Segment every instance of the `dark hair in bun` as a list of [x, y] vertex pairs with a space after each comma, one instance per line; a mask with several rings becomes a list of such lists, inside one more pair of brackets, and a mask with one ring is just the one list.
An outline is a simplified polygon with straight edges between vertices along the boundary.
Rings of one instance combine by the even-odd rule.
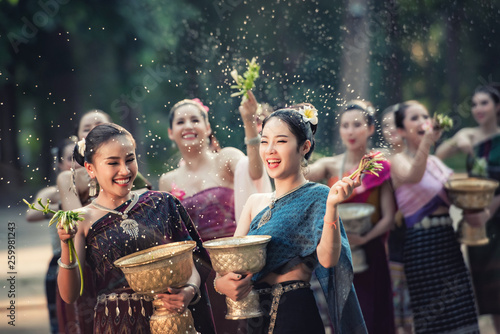
[[94, 154], [96, 153], [100, 146], [107, 142], [111, 139], [115, 137], [122, 136], [128, 136], [131, 141], [135, 147], [135, 141], [132, 135], [124, 128], [120, 126], [113, 123], [105, 123], [97, 126], [90, 131], [85, 139], [84, 143], [85, 147], [83, 156], [81, 155], [79, 149], [83, 142], [81, 141], [76, 144], [73, 152], [73, 156], [76, 162], [78, 162], [82, 167], [86, 161], [92, 163]]
[[301, 114], [298, 111], [298, 109], [304, 106], [315, 108], [310, 104], [306, 104], [302, 103], [288, 108], [280, 109], [272, 113], [264, 119], [262, 126], [263, 130], [268, 120], [274, 117], [278, 118], [285, 122], [292, 133], [297, 139], [298, 149], [308, 140], [311, 142], [311, 147], [309, 151], [305, 154], [304, 158], [307, 160], [309, 159], [315, 147], [315, 142], [314, 135], [318, 126], [310, 123], [312, 122], [305, 121]]
[[397, 104], [397, 107], [394, 114], [394, 118], [396, 127], [399, 128], [404, 129], [404, 125], [403, 122], [405, 118], [406, 114], [406, 111], [410, 106], [419, 105], [423, 107], [427, 110], [421, 103], [415, 100], [410, 100], [405, 102]]

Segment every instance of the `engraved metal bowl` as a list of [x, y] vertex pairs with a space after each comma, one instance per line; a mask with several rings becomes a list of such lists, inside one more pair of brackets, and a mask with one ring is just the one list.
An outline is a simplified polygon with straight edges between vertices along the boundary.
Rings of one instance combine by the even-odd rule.
[[492, 201], [495, 191], [500, 183], [496, 180], [481, 178], [467, 178], [465, 179], [456, 179], [448, 181], [445, 185], [449, 198], [453, 204], [459, 208], [467, 210], [481, 210], [487, 207]]
[[373, 205], [365, 203], [344, 203], [338, 205], [338, 211], [346, 232], [358, 234], [362, 235], [367, 232], [372, 228], [371, 217], [375, 210], [375, 208]]
[[[261, 271], [265, 265], [266, 257], [266, 249], [267, 243], [271, 240], [271, 236], [265, 235], [249, 235], [251, 236], [227, 237], [205, 242], [202, 244], [210, 253], [213, 269], [220, 275], [224, 275], [230, 272], [238, 273], [244, 275]], [[248, 296], [238, 301], [234, 301], [226, 296], [227, 313], [225, 317], [232, 320], [253, 318], [262, 316], [264, 312], [260, 311], [259, 294], [252, 289]]]
[[129, 285], [135, 292], [152, 295], [164, 292], [170, 287], [179, 287], [185, 285], [191, 276], [193, 263], [193, 257], [192, 252], [196, 245], [196, 241], [183, 241], [157, 246], [137, 252], [123, 257], [115, 261], [114, 265], [122, 270]]
[[204, 242], [203, 245], [209, 252], [211, 257], [213, 269], [222, 276], [230, 272], [242, 274], [255, 273], [260, 271], [264, 267], [266, 258], [266, 245], [271, 240], [271, 236], [265, 235], [251, 235], [247, 236], [229, 237]]
[[[339, 205], [338, 206], [338, 211], [346, 232], [362, 235], [368, 232], [372, 227], [371, 217], [375, 210], [373, 205], [365, 203], [344, 203]], [[356, 246], [351, 246], [351, 253], [353, 269], [353, 273], [360, 273], [365, 271], [368, 269], [368, 265], [366, 261], [366, 255], [363, 248]]]

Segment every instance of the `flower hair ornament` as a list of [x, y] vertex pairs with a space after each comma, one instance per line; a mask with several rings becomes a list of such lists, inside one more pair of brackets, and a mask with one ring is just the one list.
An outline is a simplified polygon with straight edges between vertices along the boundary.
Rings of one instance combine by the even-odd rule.
[[198, 104], [208, 113], [209, 109], [209, 107], [203, 104], [201, 100], [199, 98], [195, 98], [191, 100]]
[[78, 149], [78, 153], [82, 156], [84, 157], [86, 146], [85, 138], [84, 138], [77, 142]]
[[308, 105], [304, 105], [297, 109], [297, 111], [301, 114], [304, 121], [304, 122], [308, 122], [312, 124], [313, 125], [317, 125], [318, 121], [318, 113], [317, 109], [311, 106]]

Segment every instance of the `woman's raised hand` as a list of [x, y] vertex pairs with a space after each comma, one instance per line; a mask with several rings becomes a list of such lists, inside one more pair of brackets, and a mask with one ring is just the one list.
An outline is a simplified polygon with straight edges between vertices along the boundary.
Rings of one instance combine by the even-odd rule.
[[346, 177], [336, 182], [331, 188], [327, 200], [327, 205], [331, 205], [335, 206], [341, 203], [345, 200], [350, 197], [356, 187], [360, 186], [360, 177], [358, 176], [353, 181], [350, 177]]
[[251, 280], [253, 274], [249, 274], [245, 276], [231, 272], [223, 276], [216, 278], [215, 285], [217, 291], [225, 295], [235, 301], [238, 301], [244, 298], [249, 294], [253, 287]]
[[248, 100], [247, 98], [243, 98], [241, 105], [239, 107], [239, 111], [244, 121], [256, 122], [257, 108], [258, 110], [258, 104], [253, 94], [250, 90], [246, 93], [248, 93]]
[[78, 230], [78, 228], [79, 227], [75, 226], [71, 229], [68, 229], [68, 233], [63, 226], [58, 226], [57, 231], [58, 234], [60, 239], [62, 242], [67, 243], [68, 241], [69, 240], [74, 238]]

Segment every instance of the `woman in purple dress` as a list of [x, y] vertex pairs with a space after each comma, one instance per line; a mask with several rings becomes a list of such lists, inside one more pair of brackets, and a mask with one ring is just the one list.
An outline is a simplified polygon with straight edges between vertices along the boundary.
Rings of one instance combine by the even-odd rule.
[[[263, 170], [263, 165], [258, 152], [260, 141], [256, 121], [257, 103], [251, 91], [248, 91], [249, 98], [243, 102], [239, 109], [243, 121], [245, 132], [245, 142], [247, 146], [247, 157], [239, 150], [233, 147], [218, 148], [208, 120], [208, 109], [198, 99], [190, 100], [183, 100], [175, 104], [170, 111], [170, 126], [168, 130], [169, 138], [175, 142], [182, 156], [182, 160], [178, 168], [162, 175], [159, 182], [159, 190], [171, 192], [179, 198], [193, 221], [203, 241], [224, 237], [233, 236], [236, 228], [237, 215], [241, 208], [236, 204], [238, 197], [247, 196], [248, 187], [240, 187], [235, 183], [247, 179], [250, 186], [255, 185], [254, 192], [266, 190], [270, 192], [270, 183]], [[213, 308], [215, 324], [218, 332], [223, 333], [232, 333], [243, 332], [246, 326], [244, 321], [225, 320], [226, 309], [225, 298], [214, 291], [211, 282], [216, 277], [214, 272], [207, 284]], [[245, 199], [241, 199], [239, 203], [244, 204]]]
[[[137, 174], [137, 165], [135, 153], [135, 141], [128, 131], [121, 127], [111, 123], [97, 126], [75, 147], [74, 158], [79, 164], [84, 165], [90, 177], [97, 178], [100, 188], [98, 196], [88, 205], [78, 210], [83, 214], [84, 219], [75, 230], [66, 231], [61, 228], [57, 229], [61, 240], [61, 257], [58, 262], [60, 267], [58, 281], [61, 297], [68, 303], [74, 303], [79, 296], [80, 278], [75, 259], [70, 262], [68, 239], [73, 238], [80, 263], [88, 263], [93, 269], [91, 282], [96, 291], [94, 313], [94, 333], [150, 333], [149, 318], [152, 313], [151, 299], [137, 294], [130, 288], [122, 272], [113, 265], [114, 261], [126, 255], [155, 246], [172, 242], [194, 239], [201, 247], [201, 241], [186, 212], [177, 199], [168, 193], [148, 191], [140, 193], [131, 192], [134, 180]], [[157, 294], [167, 309], [183, 314], [197, 294], [205, 296], [203, 282], [197, 270], [194, 266], [188, 285], [180, 288], [170, 288], [162, 294]], [[206, 333], [213, 333], [209, 306], [206, 299], [192, 307], [196, 330]], [[202, 259], [209, 260], [199, 246], [195, 254], [198, 269], [204, 267]]]

